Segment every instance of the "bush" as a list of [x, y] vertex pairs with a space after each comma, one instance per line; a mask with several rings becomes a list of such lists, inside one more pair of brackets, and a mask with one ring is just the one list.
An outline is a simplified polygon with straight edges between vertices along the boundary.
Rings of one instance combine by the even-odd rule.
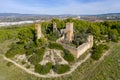
[[7, 29], [0, 29], [0, 43], [5, 41], [6, 40], [12, 39], [15, 38], [17, 32], [15, 31], [17, 30]]
[[38, 47], [41, 47], [46, 45], [46, 39], [44, 38], [40, 38], [37, 42]]
[[42, 67], [42, 65], [38, 64], [36, 64], [35, 67], [35, 72], [40, 73], [41, 73]]
[[55, 65], [53, 68], [56, 73], [61, 74], [66, 72], [70, 70], [70, 67], [68, 65], [64, 65], [63, 64], [59, 65]]
[[33, 49], [26, 50], [26, 54], [25, 52], [26, 56], [32, 55], [34, 53], [34, 49]]
[[18, 39], [19, 37], [20, 42], [26, 43], [32, 40], [33, 41], [35, 37], [34, 33], [31, 28], [27, 28], [25, 29], [21, 29], [18, 34]]
[[64, 59], [68, 61], [69, 62], [75, 61], [74, 60], [74, 56], [70, 53], [71, 52], [65, 49], [64, 50]]
[[55, 43], [50, 42], [48, 46], [49, 48], [54, 49], [63, 50], [64, 48], [63, 49], [62, 45]]
[[115, 29], [111, 29], [109, 32], [108, 36], [111, 41], [117, 42], [119, 39], [119, 34], [117, 30]]
[[9, 67], [13, 65], [13, 63], [9, 62], [7, 64], [8, 68]]
[[93, 52], [91, 57], [95, 60], [99, 60], [99, 59], [102, 55], [104, 51], [109, 49], [110, 48], [106, 45], [101, 44], [93, 48]]
[[16, 55], [19, 54], [24, 54], [26, 52], [24, 48], [24, 45], [22, 44], [14, 44], [14, 43], [9, 47], [11, 47], [7, 52], [5, 55], [7, 56], [5, 57], [12, 58]]
[[43, 57], [45, 50], [44, 48], [40, 48], [42, 49], [38, 49], [34, 52], [36, 53], [32, 55], [28, 60], [30, 63], [35, 65], [39, 63], [43, 58]]
[[35, 72], [42, 74], [46, 74], [50, 72], [50, 69], [52, 69], [52, 63], [49, 62], [45, 65], [41, 65], [39, 64], [35, 65]]

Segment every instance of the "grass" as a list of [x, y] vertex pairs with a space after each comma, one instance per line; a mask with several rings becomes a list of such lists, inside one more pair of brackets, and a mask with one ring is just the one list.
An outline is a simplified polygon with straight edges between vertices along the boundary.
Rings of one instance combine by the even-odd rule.
[[116, 46], [114, 46], [112, 51], [110, 55], [106, 57], [104, 61], [103, 60], [99, 66], [97, 66], [97, 67], [92, 73], [92, 75], [86, 76], [88, 77], [83, 80], [91, 80], [89, 79], [94, 80], [119, 80], [120, 78], [120, 45], [119, 44]]
[[[99, 61], [97, 65], [92, 63], [94, 63], [94, 62], [91, 58], [89, 59], [75, 70], [72, 74], [61, 77], [55, 78], [49, 78], [51, 79], [45, 78], [39, 78], [33, 75], [31, 75], [25, 72], [19, 68], [13, 65], [10, 65], [8, 68], [7, 64], [8, 62], [3, 59], [1, 55], [0, 58], [0, 80], [119, 80], [120, 78], [120, 51], [120, 44], [114, 43], [112, 43], [113, 47], [112, 50], [108, 56], [106, 56], [104, 60], [100, 62]], [[6, 41], [5, 45], [7, 43]], [[4, 49], [5, 51], [5, 48]]]

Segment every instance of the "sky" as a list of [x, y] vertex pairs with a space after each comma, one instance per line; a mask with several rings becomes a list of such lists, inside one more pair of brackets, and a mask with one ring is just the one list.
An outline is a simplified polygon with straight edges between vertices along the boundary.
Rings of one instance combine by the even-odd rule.
[[48, 14], [52, 15], [67, 14], [76, 14], [80, 15], [79, 14], [83, 15], [88, 14], [97, 14], [114, 13], [119, 13], [120, 11], [120, 0], [0, 0], [0, 13], [14, 13], [31, 14]]

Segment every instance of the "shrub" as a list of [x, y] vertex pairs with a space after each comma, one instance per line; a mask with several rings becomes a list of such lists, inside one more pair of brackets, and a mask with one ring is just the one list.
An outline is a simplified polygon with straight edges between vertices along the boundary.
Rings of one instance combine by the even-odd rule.
[[116, 29], [112, 29], [110, 30], [108, 36], [110, 40], [111, 38], [111, 41], [117, 42], [119, 39], [119, 34], [117, 30]]
[[52, 63], [48, 62], [50, 63], [48, 63], [42, 67], [41, 74], [46, 74], [50, 72], [50, 69], [52, 69]]
[[74, 56], [70, 53], [71, 52], [65, 49], [64, 50], [64, 59], [68, 61], [69, 62], [75, 61], [74, 60]]
[[40, 73], [41, 73], [42, 67], [42, 65], [38, 64], [36, 64], [35, 67], [35, 72]]
[[26, 43], [31, 40], [34, 40], [35, 35], [34, 34], [34, 33], [31, 28], [27, 28], [25, 29], [21, 29], [18, 34], [18, 39], [19, 37], [20, 42]]
[[9, 67], [13, 65], [13, 63], [9, 62], [7, 64], [8, 68]]
[[93, 52], [91, 57], [95, 60], [99, 60], [99, 59], [102, 55], [104, 51], [109, 49], [110, 48], [106, 45], [101, 44], [93, 48]]
[[55, 43], [50, 42], [48, 46], [49, 48], [54, 49], [63, 50], [64, 48], [63, 49], [62, 45]]
[[39, 63], [41, 59], [40, 58], [37, 54], [33, 54], [28, 60], [31, 64], [35, 64], [34, 65]]
[[39, 64], [35, 65], [35, 72], [42, 74], [46, 74], [50, 72], [50, 69], [52, 69], [52, 63], [49, 62], [45, 65], [41, 65]]
[[55, 65], [53, 68], [56, 73], [61, 74], [66, 72], [70, 70], [70, 67], [68, 65], [64, 65], [63, 64], [59, 65]]
[[0, 43], [6, 40], [12, 39], [15, 38], [17, 32], [15, 30], [9, 29], [0, 29]]
[[31, 62], [30, 63], [35, 65], [39, 63], [43, 58], [43, 57], [45, 50], [44, 48], [40, 48], [42, 49], [38, 49], [34, 52], [36, 53], [34, 54], [27, 60]]
[[23, 49], [12, 49], [8, 50], [6, 54], [4, 55], [9, 58], [13, 58], [15, 55], [20, 54], [24, 54], [25, 52], [25, 50]]
[[44, 38], [40, 38], [37, 42], [38, 47], [41, 47], [46, 45], [46, 39]]
[[12, 58], [16, 55], [19, 54], [24, 54], [25, 52], [24, 45], [22, 44], [13, 44], [9, 47], [11, 47], [6, 53], [5, 55], [7, 56], [5, 57]]
[[25, 52], [26, 56], [32, 55], [34, 53], [34, 49], [33, 49], [26, 50], [26, 54]]

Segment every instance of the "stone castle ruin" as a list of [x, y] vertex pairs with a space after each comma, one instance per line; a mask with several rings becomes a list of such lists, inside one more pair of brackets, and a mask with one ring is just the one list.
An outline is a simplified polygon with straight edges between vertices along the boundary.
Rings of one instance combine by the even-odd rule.
[[63, 36], [56, 41], [57, 43], [61, 44], [64, 48], [68, 50], [77, 58], [78, 58], [89, 49], [92, 48], [93, 44], [93, 36], [91, 35], [88, 36], [87, 42], [86, 42], [82, 44], [76, 48], [72, 46], [70, 46], [66, 44], [65, 44], [61, 42], [65, 40], [71, 42], [72, 42], [73, 38], [74, 40], [73, 36], [74, 38], [73, 29], [73, 23], [66, 23], [66, 29], [62, 29], [61, 32]]
[[62, 42], [56, 42], [60, 44], [64, 47], [64, 48], [70, 51], [74, 56], [74, 57], [78, 58], [83, 54], [89, 49], [93, 47], [93, 37], [94, 36], [90, 35], [87, 40], [88, 41], [78, 46], [77, 48], [66, 44], [60, 43]]
[[41, 24], [37, 22], [35, 24], [35, 29], [37, 33], [37, 39], [41, 39], [39, 38], [43, 37], [43, 35], [41, 29]]
[[57, 25], [54, 21], [53, 24], [53, 32], [57, 30]]
[[66, 29], [62, 29], [61, 32], [61, 33], [63, 36], [64, 40], [71, 42], [72, 42], [74, 36], [73, 31], [73, 23], [66, 23]]
[[[56, 40], [57, 43], [61, 44], [64, 48], [68, 50], [77, 58], [78, 58], [83, 54], [89, 49], [93, 47], [93, 36], [91, 35], [88, 36], [87, 40], [88, 41], [78, 46], [77, 48], [63, 43], [61, 42], [65, 40], [69, 42], [72, 42], [74, 38], [73, 27], [73, 23], [66, 23], [66, 28], [61, 30], [62, 37]], [[41, 25], [39, 23], [35, 23], [35, 28], [37, 31], [37, 39], [40, 39], [43, 35], [41, 29]], [[55, 22], [53, 22], [53, 31], [56, 30], [57, 30], [57, 26]]]

